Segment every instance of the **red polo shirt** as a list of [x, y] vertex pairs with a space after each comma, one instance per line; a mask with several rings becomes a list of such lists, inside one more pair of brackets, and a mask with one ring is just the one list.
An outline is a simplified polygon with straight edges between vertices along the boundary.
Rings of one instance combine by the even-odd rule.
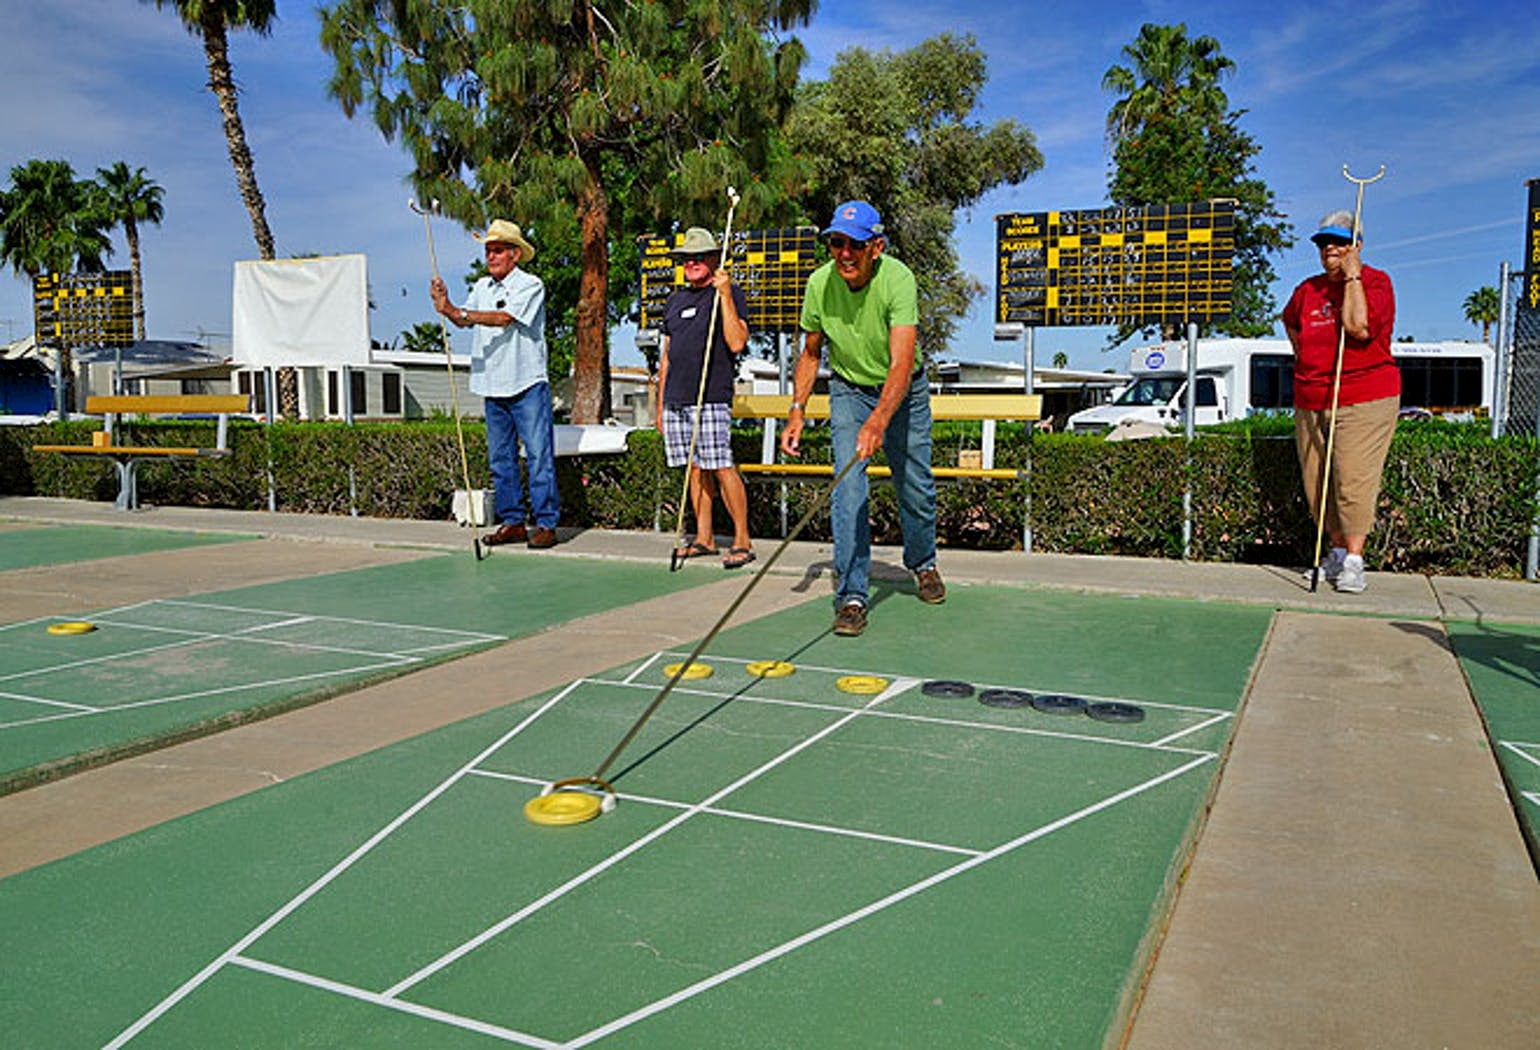
[[[1331, 390], [1340, 334], [1340, 320], [1345, 284], [1330, 282], [1323, 273], [1303, 281], [1294, 291], [1283, 313], [1284, 327], [1300, 331], [1295, 356], [1294, 401], [1297, 408], [1323, 410], [1331, 407]], [[1361, 278], [1368, 308], [1370, 334], [1368, 340], [1345, 339], [1339, 405], [1350, 405], [1401, 395], [1400, 372], [1390, 350], [1395, 311], [1394, 291], [1388, 274], [1366, 265], [1362, 267]]]

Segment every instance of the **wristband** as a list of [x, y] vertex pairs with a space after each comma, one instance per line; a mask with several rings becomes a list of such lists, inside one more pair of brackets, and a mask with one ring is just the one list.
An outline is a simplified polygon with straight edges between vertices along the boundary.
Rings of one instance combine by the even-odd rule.
[[801, 412], [805, 409], [803, 403], [794, 400], [789, 403], [788, 414], [793, 411]]
[[1352, 276], [1344, 279], [1346, 283], [1357, 282], [1361, 282], [1361, 276]]

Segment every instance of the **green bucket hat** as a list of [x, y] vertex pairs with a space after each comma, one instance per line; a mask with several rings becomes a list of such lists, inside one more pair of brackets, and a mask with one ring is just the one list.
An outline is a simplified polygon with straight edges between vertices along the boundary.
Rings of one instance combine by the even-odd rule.
[[710, 231], [700, 227], [690, 227], [686, 231], [682, 242], [667, 253], [672, 257], [678, 259], [707, 255], [720, 256], [720, 246]]

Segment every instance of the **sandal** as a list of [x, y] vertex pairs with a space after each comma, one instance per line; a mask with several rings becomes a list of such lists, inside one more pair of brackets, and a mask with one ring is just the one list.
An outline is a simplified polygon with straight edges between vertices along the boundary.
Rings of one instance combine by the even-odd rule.
[[723, 567], [730, 570], [743, 567], [756, 560], [756, 555], [754, 551], [748, 548], [738, 547], [731, 547], [724, 558]]
[[713, 556], [718, 553], [718, 549], [705, 546], [697, 540], [684, 547], [676, 549], [674, 553], [676, 560], [681, 561], [688, 560], [693, 558]]

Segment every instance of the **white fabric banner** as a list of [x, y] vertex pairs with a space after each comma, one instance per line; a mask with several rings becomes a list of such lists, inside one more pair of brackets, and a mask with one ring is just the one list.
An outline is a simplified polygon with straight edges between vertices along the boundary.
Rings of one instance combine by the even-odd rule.
[[261, 367], [368, 365], [370, 349], [366, 255], [351, 255], [272, 261], [237, 261], [234, 268], [232, 355], [236, 365]]

